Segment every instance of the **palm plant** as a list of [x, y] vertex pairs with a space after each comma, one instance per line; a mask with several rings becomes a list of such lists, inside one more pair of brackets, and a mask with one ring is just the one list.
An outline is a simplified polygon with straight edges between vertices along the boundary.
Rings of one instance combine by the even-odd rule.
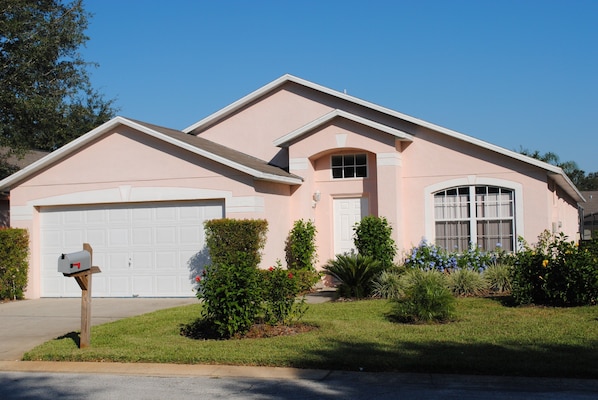
[[363, 256], [359, 254], [343, 254], [338, 256], [334, 259], [330, 261], [323, 267], [327, 274], [340, 281], [339, 294], [344, 297], [361, 298], [370, 296], [372, 292], [374, 279], [385, 269], [380, 262], [368, 256]]

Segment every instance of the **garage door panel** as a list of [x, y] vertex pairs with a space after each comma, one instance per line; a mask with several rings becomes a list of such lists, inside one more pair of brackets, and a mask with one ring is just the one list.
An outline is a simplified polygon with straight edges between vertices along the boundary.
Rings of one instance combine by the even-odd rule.
[[110, 247], [123, 246], [129, 246], [130, 242], [129, 241], [129, 228], [113, 228], [108, 230], [108, 239], [109, 237], [108, 243]]
[[153, 271], [155, 262], [154, 261], [154, 251], [132, 251], [130, 258], [130, 263], [129, 267], [138, 271]]
[[184, 245], [192, 245], [198, 243], [203, 242], [203, 227], [180, 227], [179, 230], [180, 243]]
[[194, 276], [190, 269], [197, 270], [197, 254], [201, 254], [205, 244], [203, 223], [206, 219], [223, 218], [223, 203], [219, 201], [204, 201], [200, 202], [160, 203], [59, 207], [46, 207], [41, 209], [42, 297], [80, 296], [81, 292], [74, 279], [64, 277], [56, 272], [57, 257], [63, 252], [67, 253], [81, 250], [82, 243], [90, 243], [94, 251], [92, 264], [101, 268], [102, 273], [94, 275], [93, 297], [166, 296], [193, 296]]
[[132, 280], [133, 292], [133, 296], [153, 296], [156, 292], [154, 283], [156, 278], [153, 276], [133, 276]]
[[107, 246], [107, 233], [105, 229], [93, 228], [88, 228], [86, 234], [85, 242], [94, 243], [94, 246], [99, 248]]
[[153, 238], [154, 237], [153, 233], [153, 229], [150, 227], [141, 227], [137, 228], [133, 228], [131, 233], [132, 235], [132, 239], [131, 241], [133, 245], [151, 245], [154, 243]]
[[[108, 289], [111, 295], [117, 297], [129, 297], [133, 295], [131, 291], [130, 284], [130, 278], [127, 276], [110, 276], [108, 279], [108, 285], [109, 285]], [[93, 288], [92, 293], [93, 295]]]
[[165, 244], [166, 245], [171, 245], [176, 243], [177, 239], [176, 230], [177, 230], [176, 226], [167, 226], [165, 227], [161, 226], [156, 228], [156, 244], [159, 245]]
[[176, 276], [168, 275], [161, 275], [157, 281], [157, 296], [170, 296], [180, 291], [177, 287], [177, 282], [178, 280]]

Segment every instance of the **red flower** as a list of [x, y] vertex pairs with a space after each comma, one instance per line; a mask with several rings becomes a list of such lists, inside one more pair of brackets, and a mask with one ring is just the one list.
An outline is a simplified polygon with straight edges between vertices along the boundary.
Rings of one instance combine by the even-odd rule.
[[270, 266], [268, 270], [271, 272], [274, 271], [274, 267], [272, 266]]
[[201, 281], [201, 277], [199, 275], [195, 277], [195, 281], [199, 283]]
[[290, 279], [294, 278], [293, 277], [293, 274], [289, 272], [288, 277]]

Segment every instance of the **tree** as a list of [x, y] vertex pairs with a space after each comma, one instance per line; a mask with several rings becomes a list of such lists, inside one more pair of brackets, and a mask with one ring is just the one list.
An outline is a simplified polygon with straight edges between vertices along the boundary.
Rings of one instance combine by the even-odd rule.
[[87, 27], [89, 14], [84, 11], [82, 0], [67, 2], [60, 0], [3, 0], [0, 4], [0, 146], [5, 150], [0, 153], [0, 162], [11, 154], [20, 154], [29, 149], [51, 151], [67, 143], [111, 118], [117, 112], [113, 107], [113, 100], [105, 100], [102, 95], [92, 88], [87, 71], [88, 67], [96, 65], [84, 61], [78, 50], [89, 39], [84, 33]]

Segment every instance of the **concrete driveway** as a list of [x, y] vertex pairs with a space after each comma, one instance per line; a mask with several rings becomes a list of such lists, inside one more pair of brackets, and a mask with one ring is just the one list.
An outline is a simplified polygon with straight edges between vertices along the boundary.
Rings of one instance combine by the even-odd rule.
[[[0, 361], [11, 361], [20, 360], [25, 352], [42, 343], [73, 331], [79, 331], [81, 327], [81, 298], [46, 298], [42, 299], [10, 302], [0, 304]], [[92, 298], [92, 326], [128, 317], [142, 314], [162, 309], [198, 303], [198, 298]], [[93, 334], [91, 340], [93, 345]]]

